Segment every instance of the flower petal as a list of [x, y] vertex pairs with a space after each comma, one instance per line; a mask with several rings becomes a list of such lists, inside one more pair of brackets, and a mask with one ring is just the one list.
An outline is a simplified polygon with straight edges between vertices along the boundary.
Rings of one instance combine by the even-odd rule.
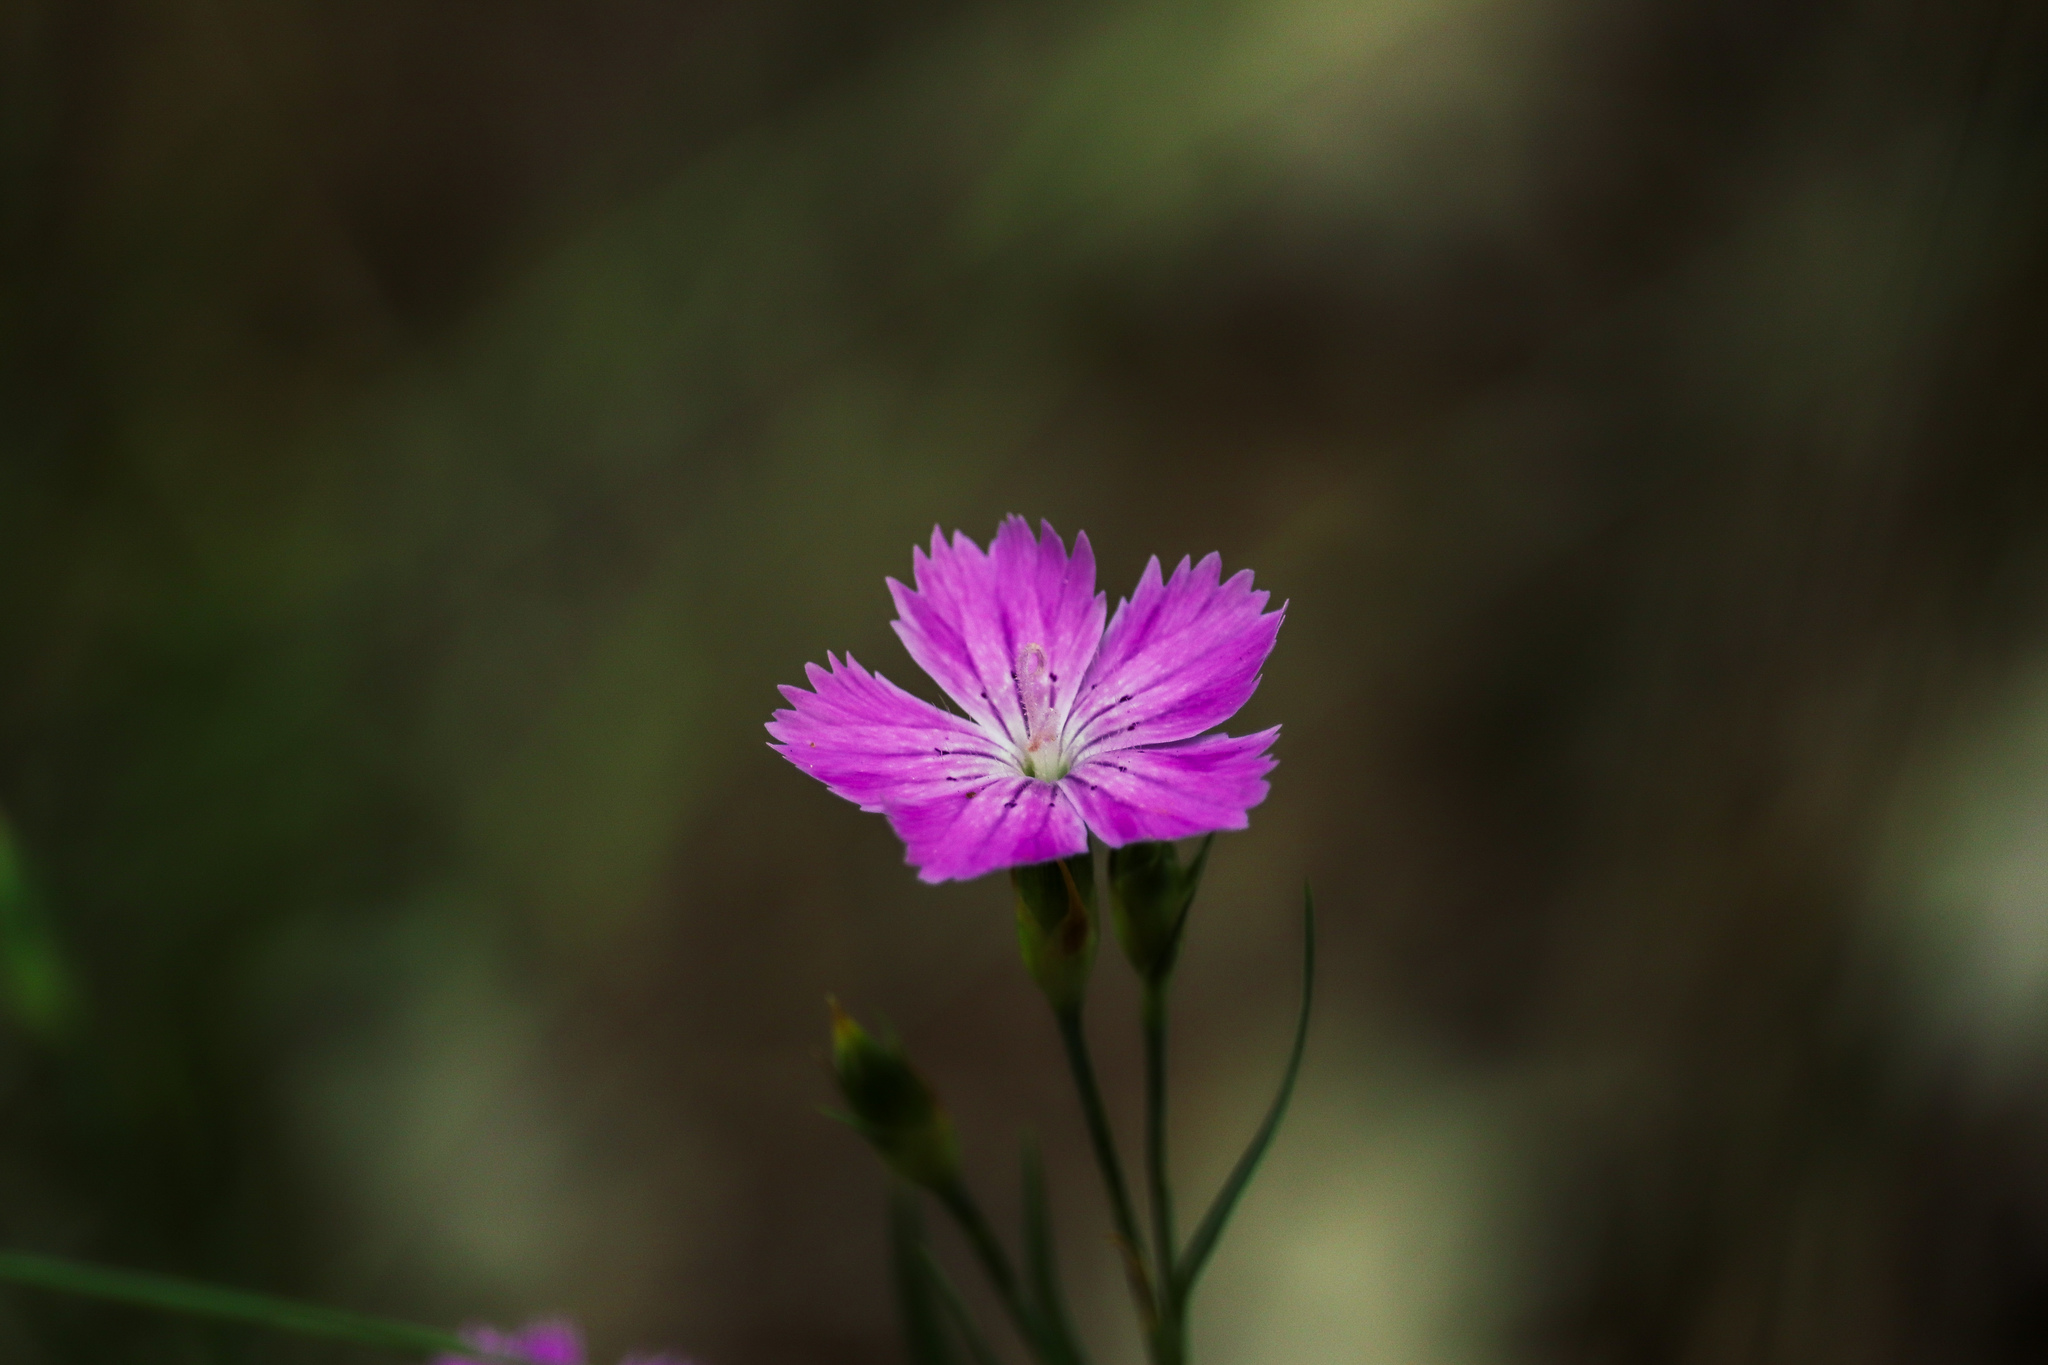
[[1094, 753], [1185, 740], [1222, 723], [1235, 713], [1257, 687], [1260, 669], [1273, 647], [1286, 610], [1263, 612], [1269, 593], [1252, 589], [1253, 573], [1245, 570], [1220, 583], [1220, 556], [1212, 553], [1192, 568], [1185, 557], [1165, 583], [1156, 557], [1150, 560], [1131, 599], [1120, 602], [1093, 663], [1080, 688], [1068, 740], [1069, 751], [1082, 758]]
[[[473, 1326], [462, 1331], [463, 1339], [479, 1350], [493, 1354], [521, 1357], [537, 1365], [584, 1365], [584, 1348], [579, 1328], [567, 1320], [553, 1319], [534, 1322], [514, 1332], [502, 1332], [487, 1326]], [[467, 1356], [441, 1355], [434, 1365], [479, 1365]]]
[[1048, 522], [1036, 538], [1023, 517], [1007, 517], [986, 554], [962, 532], [949, 545], [935, 527], [929, 553], [913, 550], [915, 591], [890, 578], [888, 584], [900, 616], [893, 625], [912, 657], [966, 713], [1019, 743], [1027, 733], [1014, 671], [1021, 650], [1034, 643], [1044, 649], [1051, 683], [1053, 712], [1064, 722], [1072, 689], [1085, 672], [1102, 637], [1107, 597], [1094, 589], [1094, 557], [1085, 533], [1077, 535], [1072, 556]]
[[861, 667], [849, 653], [843, 664], [828, 654], [829, 670], [810, 664], [805, 669], [813, 691], [791, 686], [780, 688], [792, 709], [778, 710], [766, 728], [777, 743], [770, 745], [805, 772], [823, 781], [832, 792], [876, 812], [898, 802], [929, 800], [1015, 770], [998, 751], [995, 743], [970, 720], [944, 711]]
[[1087, 849], [1087, 829], [1064, 786], [1012, 773], [975, 788], [885, 809], [891, 825], [906, 844], [906, 857], [924, 881], [967, 880], [998, 869], [1070, 856]]
[[1245, 736], [1212, 735], [1179, 743], [1102, 752], [1078, 765], [1061, 783], [1093, 832], [1111, 847], [1142, 840], [1171, 840], [1224, 829], [1244, 829], [1249, 808], [1262, 802], [1270, 788], [1264, 777], [1277, 763], [1267, 752], [1279, 732], [1277, 727]]

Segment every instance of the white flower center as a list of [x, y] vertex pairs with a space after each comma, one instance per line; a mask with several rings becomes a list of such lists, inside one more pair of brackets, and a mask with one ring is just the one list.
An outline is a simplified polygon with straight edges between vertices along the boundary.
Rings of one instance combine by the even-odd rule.
[[1041, 645], [1032, 642], [1020, 650], [1013, 672], [1026, 731], [1019, 757], [1019, 765], [1024, 775], [1048, 781], [1057, 781], [1069, 771], [1071, 762], [1062, 750], [1059, 738], [1059, 717], [1054, 704], [1054, 690], [1058, 681], [1050, 675], [1046, 652]]

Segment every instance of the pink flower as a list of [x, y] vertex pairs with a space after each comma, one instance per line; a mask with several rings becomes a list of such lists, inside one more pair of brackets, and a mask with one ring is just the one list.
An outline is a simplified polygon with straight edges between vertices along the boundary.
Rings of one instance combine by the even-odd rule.
[[899, 615], [893, 625], [912, 657], [965, 714], [940, 710], [846, 658], [806, 667], [811, 689], [783, 687], [789, 705], [767, 725], [777, 751], [839, 795], [887, 817], [924, 881], [968, 879], [1005, 867], [1046, 861], [1084, 851], [1090, 831], [1112, 846], [1246, 827], [1248, 810], [1265, 798], [1277, 727], [1239, 738], [1212, 732], [1252, 695], [1283, 618], [1245, 570], [1223, 582], [1215, 553], [1164, 578], [1156, 556], [1105, 627], [1106, 595], [1095, 591], [1093, 556], [1084, 533], [1071, 554], [1048, 523], [1037, 538], [1022, 517], [1006, 519], [987, 552], [958, 532], [949, 544], [935, 528], [929, 554], [913, 550], [915, 589], [888, 580]]
[[[462, 1338], [479, 1350], [500, 1356], [508, 1356], [524, 1360], [534, 1365], [585, 1365], [585, 1352], [581, 1333], [573, 1323], [561, 1318], [533, 1322], [518, 1331], [502, 1332], [488, 1326], [475, 1326], [464, 1329]], [[687, 1361], [665, 1354], [651, 1356], [629, 1355], [620, 1365], [690, 1365]], [[490, 1363], [462, 1356], [444, 1355], [435, 1360], [435, 1365], [486, 1365]]]

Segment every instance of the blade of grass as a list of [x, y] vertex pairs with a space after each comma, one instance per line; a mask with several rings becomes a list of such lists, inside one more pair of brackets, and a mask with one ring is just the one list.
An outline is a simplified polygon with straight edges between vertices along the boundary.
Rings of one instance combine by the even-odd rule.
[[18, 1252], [0, 1252], [0, 1281], [33, 1288], [73, 1294], [162, 1311], [268, 1328], [279, 1332], [329, 1339], [400, 1353], [423, 1355], [449, 1353], [472, 1359], [527, 1365], [523, 1357], [480, 1351], [453, 1334], [431, 1327], [375, 1317], [168, 1276], [112, 1269], [58, 1258]]
[[901, 1333], [909, 1365], [957, 1365], [958, 1358], [946, 1333], [927, 1260], [928, 1252], [921, 1212], [915, 1191], [899, 1183], [892, 1192], [890, 1212], [891, 1258]]
[[1058, 1274], [1042, 1159], [1035, 1140], [1027, 1136], [1022, 1151], [1023, 1229], [1026, 1282], [1048, 1334], [1057, 1338], [1067, 1358], [1079, 1365], [1086, 1360], [1065, 1305]]
[[989, 1282], [1034, 1358], [1048, 1365], [1061, 1365], [1058, 1342], [1050, 1338], [1032, 1302], [1026, 1298], [1008, 1257], [979, 1206], [964, 1184], [958, 1178], [933, 1190], [933, 1194], [954, 1219], [981, 1264]]
[[23, 855], [4, 816], [0, 813], [0, 1003], [26, 1031], [44, 1044], [62, 1043], [74, 1033], [83, 1013], [77, 981], [66, 959], [44, 906], [39, 900], [24, 865]]
[[1176, 1300], [1184, 1303], [1244, 1191], [1271, 1142], [1285, 1114], [1303, 1057], [1313, 998], [1315, 958], [1315, 927], [1312, 891], [1304, 885], [1304, 948], [1302, 993], [1295, 1034], [1281, 1085], [1258, 1131], [1237, 1162], [1186, 1247], [1175, 1273]]
[[920, 1248], [925, 1275], [939, 1303], [946, 1311], [976, 1365], [999, 1365], [992, 1349], [974, 1321], [966, 1305], [927, 1247]]

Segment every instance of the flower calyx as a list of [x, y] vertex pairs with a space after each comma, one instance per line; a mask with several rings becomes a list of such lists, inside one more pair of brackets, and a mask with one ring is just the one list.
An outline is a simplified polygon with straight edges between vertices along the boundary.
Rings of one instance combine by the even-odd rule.
[[1092, 854], [1084, 852], [1065, 859], [1013, 867], [1010, 875], [1017, 894], [1017, 924], [1020, 952], [1030, 975], [1058, 1012], [1079, 1010], [1096, 951], [1096, 883]]
[[1183, 866], [1173, 843], [1160, 841], [1135, 842], [1109, 851], [1109, 871], [1115, 931], [1127, 958], [1143, 982], [1154, 985], [1163, 984], [1175, 966], [1186, 919], [1199, 886], [1213, 837], [1205, 838], [1192, 860]]
[[857, 1130], [900, 1177], [926, 1189], [939, 1189], [957, 1181], [960, 1169], [959, 1140], [952, 1120], [898, 1042], [877, 1040], [828, 996], [832, 1020], [832, 1060], [836, 1078], [849, 1112], [839, 1116]]

